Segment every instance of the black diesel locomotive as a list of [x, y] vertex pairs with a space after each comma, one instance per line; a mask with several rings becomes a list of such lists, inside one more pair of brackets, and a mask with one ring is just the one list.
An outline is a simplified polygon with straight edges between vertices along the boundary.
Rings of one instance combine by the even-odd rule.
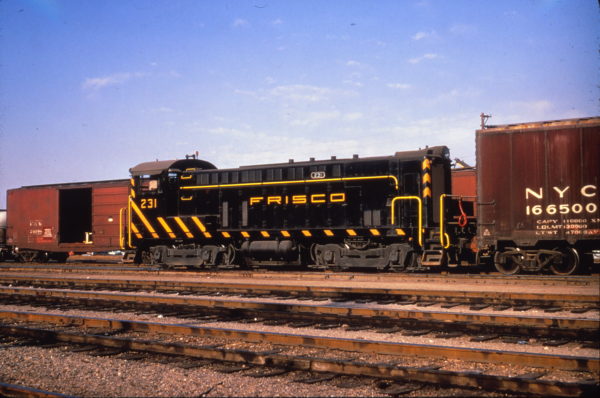
[[326, 160], [250, 166], [231, 169], [218, 169], [211, 163], [191, 157], [180, 160], [142, 163], [129, 170], [132, 174], [127, 226], [128, 245], [137, 250], [137, 260], [145, 263], [189, 267], [253, 265], [305, 265], [318, 268], [345, 269], [356, 267], [366, 267], [397, 271], [423, 269], [433, 266], [452, 266], [478, 263], [474, 252], [468, 247], [475, 232], [475, 219], [473, 215], [473, 198], [456, 198], [449, 194], [451, 164], [447, 147], [439, 146], [416, 151], [397, 153], [393, 156]]

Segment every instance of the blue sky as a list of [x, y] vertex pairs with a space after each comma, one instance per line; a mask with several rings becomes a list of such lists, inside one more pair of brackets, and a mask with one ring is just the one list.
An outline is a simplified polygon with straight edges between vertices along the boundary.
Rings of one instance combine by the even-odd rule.
[[452, 156], [474, 163], [474, 134], [481, 112], [492, 113], [491, 125], [599, 115], [599, 8], [596, 0], [403, 0], [387, 1], [319, 0], [187, 1], [165, 0], [5, 0], [0, 3], [0, 208], [5, 206], [5, 189], [38, 184], [128, 178], [128, 168], [145, 161], [181, 158], [194, 152], [220, 167], [316, 158], [386, 155], [431, 145], [449, 145]]

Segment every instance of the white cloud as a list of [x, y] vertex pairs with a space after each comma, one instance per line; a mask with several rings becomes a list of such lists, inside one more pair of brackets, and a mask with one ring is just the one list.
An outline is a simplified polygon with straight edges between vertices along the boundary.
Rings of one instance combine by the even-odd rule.
[[354, 80], [348, 79], [344, 80], [343, 81], [344, 84], [356, 87], [363, 87], [364, 85], [362, 82]]
[[414, 39], [413, 40], [417, 41], [428, 38], [433, 38], [437, 37], [437, 34], [435, 30], [433, 30], [429, 32], [421, 31], [418, 32], [410, 38]]
[[346, 62], [346, 65], [349, 66], [353, 66], [353, 67], [357, 66], [361, 66], [361, 63], [357, 61], [354, 60], [350, 60]]
[[320, 102], [329, 98], [334, 94], [334, 90], [328, 88], [308, 85], [289, 85], [285, 86], [278, 86], [269, 91], [272, 96], [284, 98], [284, 99], [293, 101], [310, 102]]
[[431, 60], [435, 59], [439, 57], [439, 55], [434, 53], [427, 53], [419, 57], [409, 59], [408, 62], [412, 64], [417, 64], [423, 61], [424, 60]]
[[283, 24], [283, 20], [279, 18], [277, 19], [276, 19], [272, 21], [272, 25], [281, 25]]
[[132, 79], [140, 78], [148, 75], [140, 72], [135, 73], [117, 73], [110, 75], [100, 77], [88, 78], [82, 83], [82, 89], [89, 91], [94, 91], [111, 86], [119, 85], [123, 84]]
[[233, 27], [244, 27], [249, 26], [249, 22], [247, 20], [240, 18], [236, 18], [232, 24]]
[[394, 89], [404, 90], [408, 89], [412, 87], [410, 84], [400, 83], [390, 83], [386, 85], [389, 86], [387, 87]]

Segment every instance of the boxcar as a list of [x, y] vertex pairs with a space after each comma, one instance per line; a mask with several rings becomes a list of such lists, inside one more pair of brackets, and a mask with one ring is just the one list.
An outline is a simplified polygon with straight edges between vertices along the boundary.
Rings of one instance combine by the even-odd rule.
[[600, 248], [599, 182], [600, 162], [600, 117], [577, 119], [487, 127], [476, 132], [478, 198], [478, 235], [479, 247], [494, 254], [494, 263], [497, 269], [504, 273], [511, 274], [520, 270], [537, 271], [548, 268], [557, 274], [571, 274], [581, 263], [592, 264], [592, 253]]
[[70, 252], [78, 253], [85, 252], [99, 252], [117, 250], [123, 247], [124, 218], [128, 199], [128, 180], [71, 183], [23, 187], [7, 191], [7, 244], [12, 246], [21, 261], [45, 261], [49, 259], [64, 261]]

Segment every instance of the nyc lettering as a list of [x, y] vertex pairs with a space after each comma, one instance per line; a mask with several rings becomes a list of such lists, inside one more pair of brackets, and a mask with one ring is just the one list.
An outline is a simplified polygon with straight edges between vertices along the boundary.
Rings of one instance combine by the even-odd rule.
[[298, 205], [309, 204], [336, 203], [346, 202], [346, 197], [345, 193], [332, 193], [330, 194], [323, 194], [301, 195], [270, 196], [250, 197], [249, 200], [250, 205], [261, 204], [265, 204], [269, 205], [274, 204], [280, 205], [285, 204], [294, 204]]
[[[526, 205], [526, 215], [548, 215], [563, 214], [561, 215], [587, 213], [592, 214], [596, 213], [598, 209], [597, 201], [592, 201], [588, 203], [565, 203], [549, 204], [545, 206], [539, 205]], [[593, 198], [597, 197], [597, 186], [593, 185], [584, 185], [579, 191], [583, 199], [588, 198]], [[544, 196], [544, 191], [542, 187], [537, 191], [530, 188], [525, 188], [525, 194], [526, 200], [533, 199], [543, 200]], [[570, 186], [563, 187], [555, 186], [549, 191], [556, 194], [559, 200], [564, 198], [566, 193], [570, 190]]]

